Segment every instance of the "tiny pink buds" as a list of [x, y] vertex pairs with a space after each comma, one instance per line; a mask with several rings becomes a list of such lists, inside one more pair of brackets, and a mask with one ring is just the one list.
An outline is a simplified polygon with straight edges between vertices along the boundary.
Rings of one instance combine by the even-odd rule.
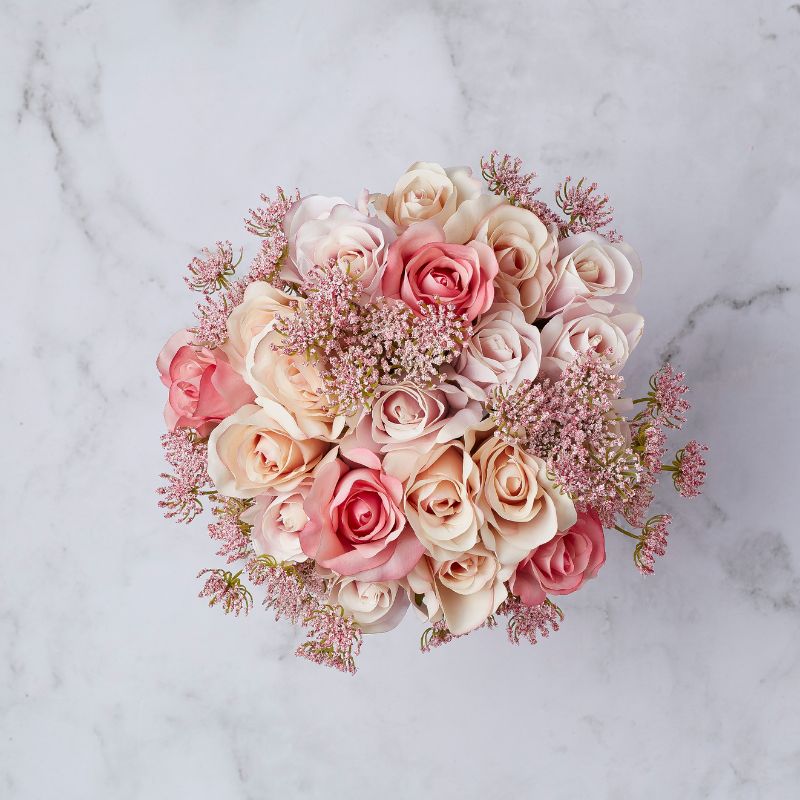
[[221, 569], [204, 569], [198, 573], [197, 578], [208, 575], [205, 583], [198, 596], [210, 598], [208, 605], [212, 607], [219, 604], [226, 614], [233, 613], [236, 617], [241, 613], [247, 614], [252, 607], [253, 601], [252, 595], [246, 587], [240, 581], [241, 570], [235, 574]]

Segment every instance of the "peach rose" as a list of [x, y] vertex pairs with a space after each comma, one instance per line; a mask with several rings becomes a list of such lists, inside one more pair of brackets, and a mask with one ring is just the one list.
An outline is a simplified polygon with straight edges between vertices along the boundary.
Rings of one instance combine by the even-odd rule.
[[290, 491], [298, 487], [321, 461], [331, 446], [328, 442], [308, 437], [286, 410], [276, 403], [262, 399], [261, 405], [246, 405], [221, 422], [210, 436], [208, 448], [208, 472], [218, 491], [228, 497], [251, 498], [263, 493], [280, 493]]
[[443, 617], [449, 631], [456, 635], [462, 635], [480, 626], [500, 605], [506, 598], [508, 594], [500, 574], [500, 565], [494, 555], [480, 543], [467, 552], [442, 561], [437, 561], [428, 556], [424, 557], [409, 575], [407, 581], [410, 589], [419, 600], [418, 604], [430, 620], [435, 621]]
[[573, 302], [567, 309], [551, 318], [541, 331], [542, 354], [541, 375], [556, 380], [565, 366], [579, 354], [593, 350], [608, 357], [621, 369], [642, 335], [644, 322], [642, 316], [635, 312], [617, 311], [611, 304], [601, 300], [583, 300]]
[[162, 383], [170, 390], [164, 413], [165, 420], [170, 431], [180, 428], [194, 428], [202, 436], [208, 436], [217, 424], [237, 409], [253, 400], [253, 393], [231, 366], [223, 350], [195, 346], [191, 344], [191, 333], [187, 330], [182, 330], [172, 336], [165, 345], [158, 357], [157, 364]]
[[509, 204], [493, 195], [482, 195], [477, 199], [463, 204], [455, 215], [445, 225], [446, 240], [459, 243], [470, 240], [482, 241], [492, 248], [498, 262], [499, 272], [495, 280], [495, 297], [521, 309], [526, 321], [531, 323], [541, 316], [547, 292], [553, 281], [553, 270], [558, 247], [556, 226], [549, 228], [531, 211]]
[[519, 309], [512, 305], [496, 304], [474, 324], [472, 334], [461, 354], [449, 371], [450, 377], [472, 398], [484, 398], [488, 389], [498, 385], [515, 387], [524, 380], [535, 378], [539, 370], [541, 358], [540, 330], [525, 321]]
[[269, 495], [258, 495], [255, 499], [253, 505], [241, 514], [241, 520], [252, 526], [251, 537], [253, 548], [257, 555], [270, 555], [280, 562], [302, 562], [308, 559], [300, 547], [299, 533], [308, 521], [304, 508], [304, 502], [308, 489], [308, 485], [301, 485], [295, 489], [275, 496]]
[[598, 515], [592, 510], [578, 513], [577, 521], [567, 530], [559, 533], [548, 542], [537, 547], [518, 566], [509, 583], [511, 589], [526, 605], [533, 606], [542, 603], [548, 594], [561, 595], [569, 594], [579, 589], [587, 580], [595, 577], [605, 561], [604, 533]]
[[[465, 552], [476, 545], [485, 518], [477, 503], [480, 486], [479, 471], [462, 444], [454, 441], [437, 447], [416, 461], [406, 482], [405, 503], [404, 507], [407, 518], [417, 537], [434, 558], [444, 560]], [[414, 456], [406, 451], [399, 451], [386, 458], [386, 468], [397, 467], [398, 461]]]
[[333, 605], [340, 605], [347, 616], [351, 616], [364, 633], [379, 633], [388, 631], [396, 627], [405, 615], [409, 605], [407, 593], [398, 581], [364, 581], [351, 577], [340, 577], [331, 587], [329, 602]]
[[328, 208], [331, 198], [312, 196], [301, 200], [288, 225], [291, 232], [289, 240], [289, 263], [284, 271], [283, 278], [300, 282], [318, 265], [325, 266], [332, 260], [337, 263], [351, 275], [359, 280], [368, 296], [374, 295], [385, 266], [389, 244], [396, 238], [393, 229], [377, 217], [366, 215], [352, 206], [343, 202]]
[[442, 229], [434, 223], [420, 223], [407, 230], [390, 248], [388, 260], [381, 284], [383, 294], [390, 298], [401, 298], [416, 314], [420, 313], [420, 303], [445, 303], [453, 305], [456, 312], [472, 320], [489, 309], [494, 299], [493, 281], [499, 269], [493, 251], [485, 244], [473, 241], [466, 245], [447, 244]]
[[264, 281], [255, 281], [247, 286], [242, 302], [232, 310], [227, 323], [228, 341], [222, 346], [231, 364], [240, 374], [244, 374], [244, 363], [253, 338], [259, 334], [274, 321], [275, 316], [291, 314], [291, 303], [302, 300], [298, 298], [293, 298]]
[[596, 233], [587, 232], [563, 239], [558, 245], [558, 261], [554, 269], [555, 280], [548, 290], [544, 315], [549, 317], [563, 310], [577, 298], [601, 297], [611, 303], [619, 302], [624, 298], [629, 301], [634, 298], [641, 276], [641, 263], [635, 251], [624, 242], [611, 243]]
[[371, 194], [369, 199], [379, 214], [384, 216], [399, 228], [405, 228], [416, 223], [429, 220], [444, 225], [464, 201], [477, 197], [481, 191], [481, 182], [472, 177], [472, 170], [468, 167], [454, 167], [445, 169], [436, 163], [416, 162], [399, 178], [391, 195]]
[[244, 378], [253, 390], [259, 403], [263, 399], [272, 400], [285, 408], [306, 436], [333, 441], [339, 440], [348, 422], [344, 416], [329, 414], [322, 392], [323, 382], [315, 365], [307, 361], [304, 354], [286, 354], [276, 349], [282, 337], [268, 326], [253, 338], [245, 362]]
[[572, 500], [556, 486], [548, 476], [545, 462], [515, 445], [506, 443], [494, 436], [491, 423], [487, 421], [467, 433], [466, 443], [480, 472], [480, 490], [477, 503], [485, 515], [486, 523], [480, 534], [486, 546], [494, 552], [505, 569], [503, 577], [507, 578], [514, 566], [536, 547], [552, 539], [558, 531], [568, 529], [576, 521], [576, 512]]
[[423, 548], [406, 524], [406, 518], [401, 510], [403, 491], [401, 482], [382, 471], [378, 457], [366, 450], [351, 454], [351, 459], [359, 458], [365, 466], [352, 466], [338, 458], [322, 466], [317, 473], [306, 500], [305, 509], [310, 519], [299, 535], [303, 551], [320, 565], [341, 575], [356, 576], [365, 581], [396, 580], [405, 576], [421, 557]]

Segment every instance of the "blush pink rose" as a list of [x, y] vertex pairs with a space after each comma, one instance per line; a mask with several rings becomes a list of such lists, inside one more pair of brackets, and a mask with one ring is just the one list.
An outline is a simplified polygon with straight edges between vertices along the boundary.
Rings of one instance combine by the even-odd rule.
[[578, 513], [578, 519], [572, 527], [565, 531], [557, 533], [551, 540], [537, 547], [518, 566], [510, 581], [510, 588], [526, 605], [533, 606], [543, 602], [547, 594], [564, 595], [577, 591], [588, 579], [594, 578], [605, 561], [604, 533], [598, 515], [592, 510]]
[[158, 357], [157, 365], [163, 384], [169, 388], [169, 395], [164, 414], [168, 428], [172, 431], [178, 428], [195, 428], [201, 436], [207, 436], [220, 421], [254, 399], [252, 391], [233, 368], [222, 350], [192, 346], [190, 331], [183, 330], [170, 337]]
[[464, 245], [447, 243], [442, 228], [430, 221], [411, 226], [389, 249], [388, 259], [381, 283], [383, 293], [386, 297], [402, 299], [416, 314], [420, 313], [420, 304], [444, 303], [452, 304], [457, 312], [472, 320], [489, 309], [494, 299], [494, 281], [499, 269], [493, 250], [485, 243], [474, 241]]
[[305, 511], [310, 519], [300, 533], [300, 542], [303, 552], [323, 567], [345, 576], [358, 576], [361, 581], [382, 581], [403, 579], [422, 556], [423, 547], [410, 528], [402, 511], [403, 489], [400, 481], [382, 471], [380, 461], [374, 454], [367, 451], [355, 451], [350, 454], [351, 461], [365, 466], [351, 466], [340, 458], [320, 467], [306, 500]]

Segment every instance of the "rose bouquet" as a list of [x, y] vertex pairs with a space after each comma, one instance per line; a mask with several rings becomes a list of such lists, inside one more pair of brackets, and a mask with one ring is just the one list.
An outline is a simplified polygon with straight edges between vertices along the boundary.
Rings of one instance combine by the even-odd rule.
[[533, 173], [523, 174], [520, 161], [494, 153], [481, 162], [483, 183], [467, 169], [417, 162], [405, 172], [388, 195], [363, 192], [354, 205], [339, 197], [288, 195], [281, 189], [246, 218], [246, 229], [262, 241], [248, 269], [239, 271], [244, 252], [223, 241], [191, 261], [186, 283], [202, 294], [195, 325], [169, 339], [156, 362], [168, 395], [163, 443], [171, 470], [160, 492], [165, 515], [189, 523], [208, 505], [213, 518], [207, 529], [226, 565], [202, 571], [202, 598], [234, 615], [251, 610], [256, 589], [274, 614], [304, 628], [307, 636], [297, 654], [352, 673], [364, 633], [388, 632], [411, 608], [428, 623], [421, 638], [424, 651], [504, 618], [511, 642], [536, 641], [558, 627], [563, 614], [552, 599], [575, 592], [605, 564], [605, 530], [633, 539], [633, 560], [646, 575], [666, 549], [669, 514], [648, 514], [657, 480], [665, 470], [684, 497], [698, 494], [704, 478], [703, 446], [692, 440], [665, 462], [667, 431], [681, 427], [688, 405], [682, 376], [666, 364], [653, 375], [648, 392], [636, 399], [624, 399], [621, 369], [642, 335], [643, 319], [632, 306], [641, 278], [640, 258], [611, 226], [612, 210], [595, 184], [567, 179], [557, 188], [553, 207], [539, 199]]

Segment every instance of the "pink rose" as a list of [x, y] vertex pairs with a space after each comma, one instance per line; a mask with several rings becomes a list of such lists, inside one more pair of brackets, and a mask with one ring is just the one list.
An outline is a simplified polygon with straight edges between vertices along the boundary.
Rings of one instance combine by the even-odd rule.
[[543, 602], [547, 594], [566, 595], [578, 590], [586, 580], [594, 578], [605, 561], [604, 533], [598, 516], [592, 509], [587, 512], [579, 512], [577, 522], [568, 530], [558, 533], [549, 541], [537, 547], [518, 566], [510, 581], [510, 589], [527, 605], [533, 606]]
[[303, 551], [320, 565], [341, 575], [358, 576], [361, 581], [378, 581], [395, 580], [405, 577], [421, 556], [423, 548], [408, 525], [402, 511], [403, 489], [400, 481], [382, 471], [380, 461], [374, 454], [367, 451], [355, 451], [350, 454], [351, 461], [365, 466], [351, 466], [340, 458], [320, 467], [304, 504], [309, 521], [300, 533], [300, 541]]
[[157, 365], [163, 384], [169, 388], [169, 395], [164, 414], [168, 429], [173, 431], [177, 428], [195, 428], [201, 436], [207, 436], [220, 421], [254, 399], [252, 391], [231, 366], [222, 350], [192, 346], [190, 331], [183, 330], [170, 337], [158, 357]]
[[498, 265], [493, 250], [485, 243], [474, 241], [464, 245], [446, 243], [443, 230], [436, 223], [424, 222], [411, 226], [389, 249], [388, 260], [381, 284], [383, 293], [386, 297], [402, 299], [415, 313], [420, 313], [420, 304], [444, 303], [452, 304], [457, 312], [472, 320], [489, 309], [494, 299], [493, 281], [498, 272]]
[[252, 526], [250, 535], [253, 548], [257, 555], [270, 555], [280, 562], [304, 562], [307, 558], [300, 546], [299, 533], [308, 521], [304, 508], [304, 502], [310, 481], [306, 481], [294, 490], [276, 495], [259, 495], [254, 499], [254, 503], [241, 514], [241, 520]]

